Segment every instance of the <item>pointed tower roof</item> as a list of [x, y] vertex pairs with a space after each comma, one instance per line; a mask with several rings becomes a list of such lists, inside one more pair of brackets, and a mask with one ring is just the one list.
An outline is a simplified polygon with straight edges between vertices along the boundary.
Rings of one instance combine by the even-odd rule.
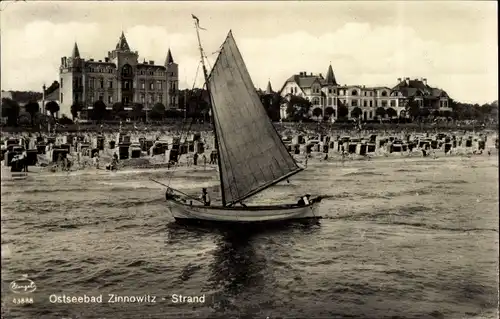
[[130, 51], [130, 48], [128, 44], [125, 36], [123, 30], [122, 33], [118, 42], [116, 46], [116, 48], [117, 50]]
[[325, 82], [326, 84], [337, 85], [337, 83], [334, 74], [331, 64], [330, 64], [327, 72]]
[[272, 94], [273, 92], [272, 87], [270, 82], [269, 80], [267, 86], [266, 90], [266, 94]]
[[168, 64], [174, 63], [174, 62], [171, 52], [170, 48], [169, 48], [165, 62], [165, 65], [170, 65]]
[[78, 46], [76, 42], [75, 41], [74, 46], [72, 53], [72, 58], [80, 58], [80, 55]]

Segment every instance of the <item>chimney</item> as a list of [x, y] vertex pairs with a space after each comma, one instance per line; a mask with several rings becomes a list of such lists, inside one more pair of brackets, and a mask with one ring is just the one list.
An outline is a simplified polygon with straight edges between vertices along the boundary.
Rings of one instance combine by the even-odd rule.
[[94, 59], [92, 58], [88, 60], [91, 62], [94, 62]]
[[150, 60], [149, 63], [150, 65], [154, 65], [154, 61]]
[[314, 73], [310, 72], [310, 76], [313, 76], [313, 74]]
[[109, 57], [105, 57], [105, 62], [109, 62]]
[[400, 77], [399, 79], [398, 77], [397, 82], [400, 83], [402, 79]]
[[61, 58], [61, 64], [63, 67], [64, 63], [64, 59], [66, 58], [62, 57]]
[[319, 77], [323, 77], [321, 72], [319, 75]]
[[424, 84], [425, 85], [427, 85], [427, 79], [425, 78], [423, 78], [422, 81]]
[[99, 60], [97, 61], [102, 63], [102, 60]]
[[410, 78], [408, 77], [407, 76], [406, 81], [410, 81]]

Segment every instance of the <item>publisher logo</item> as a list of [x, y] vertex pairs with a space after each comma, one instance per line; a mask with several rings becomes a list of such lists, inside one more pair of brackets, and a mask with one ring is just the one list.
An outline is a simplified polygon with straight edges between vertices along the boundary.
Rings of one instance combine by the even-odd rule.
[[10, 284], [10, 288], [12, 292], [17, 293], [31, 293], [35, 291], [37, 287], [36, 286], [35, 282], [29, 279], [27, 275], [23, 275], [20, 279], [12, 281]]

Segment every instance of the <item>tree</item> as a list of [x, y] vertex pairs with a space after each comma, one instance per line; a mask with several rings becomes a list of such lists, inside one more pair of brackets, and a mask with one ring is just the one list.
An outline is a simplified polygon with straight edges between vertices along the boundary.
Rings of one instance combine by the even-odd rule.
[[421, 108], [419, 111], [419, 116], [423, 118], [429, 117], [430, 113], [429, 109], [425, 108]]
[[441, 114], [442, 116], [448, 118], [452, 116], [452, 112], [447, 110], [446, 111], [442, 111]]
[[58, 121], [59, 124], [64, 125], [70, 125], [75, 123], [65, 115], [63, 114], [61, 118]]
[[397, 111], [392, 108], [388, 108], [386, 111], [386, 113], [390, 119], [391, 118], [397, 117]]
[[159, 120], [164, 118], [165, 114], [165, 106], [161, 103], [156, 103], [153, 107], [151, 111], [150, 116], [152, 119], [156, 119]]
[[337, 113], [338, 118], [343, 119], [347, 117], [348, 117], [349, 112], [347, 107], [345, 105], [341, 104], [339, 104], [337, 108]]
[[419, 116], [420, 114], [420, 107], [417, 101], [413, 100], [410, 100], [407, 105], [406, 109], [408, 114], [412, 119], [413, 120]]
[[283, 101], [282, 102], [282, 98], [278, 93], [266, 94], [267, 93], [261, 91], [257, 91], [257, 92], [264, 107], [269, 117], [272, 121], [279, 121], [280, 117], [280, 108]]
[[92, 116], [93, 120], [99, 121], [99, 122], [105, 119], [107, 114], [106, 105], [103, 101], [99, 100], [93, 104]]
[[32, 101], [25, 105], [25, 111], [29, 113], [31, 121], [32, 126], [34, 123], [35, 114], [40, 112], [40, 107], [38, 103], [33, 101]]
[[380, 107], [375, 110], [375, 115], [381, 118], [383, 118], [386, 114], [386, 110], [382, 107]]
[[331, 118], [332, 116], [333, 114], [334, 116], [334, 109], [331, 107], [327, 107], [325, 110], [325, 115], [327, 118]]
[[323, 113], [321, 109], [322, 108], [317, 107], [319, 108], [315, 108], [313, 111], [313, 116], [318, 117], [322, 116], [322, 112]]
[[297, 121], [303, 120], [307, 115], [311, 107], [311, 102], [308, 100], [304, 98], [297, 96], [292, 95], [288, 101], [286, 111], [288, 115], [292, 120]]
[[132, 110], [132, 116], [137, 120], [138, 118], [142, 118], [142, 115], [144, 107], [142, 104], [138, 103], [134, 103]]
[[32, 122], [31, 115], [27, 112], [21, 112], [19, 115], [18, 120], [18, 124], [21, 126], [29, 126]]
[[362, 115], [362, 111], [359, 107], [355, 107], [351, 112], [351, 116], [352, 118], [356, 118], [356, 119], [358, 118]]
[[71, 106], [71, 108], [70, 109], [73, 120], [78, 117], [78, 113], [82, 111], [83, 109], [83, 104], [79, 102], [74, 102]]
[[114, 103], [112, 107], [113, 113], [115, 117], [119, 117], [121, 119], [126, 119], [127, 117], [127, 113], [125, 110], [123, 103], [117, 102], [118, 103]]
[[120, 112], [124, 111], [124, 106], [121, 102], [117, 102], [112, 105], [112, 108], [114, 115], [118, 115]]
[[59, 112], [60, 108], [57, 102], [53, 101], [49, 101], [46, 105], [46, 110], [47, 110], [52, 114], [50, 115], [54, 118], [56, 113]]

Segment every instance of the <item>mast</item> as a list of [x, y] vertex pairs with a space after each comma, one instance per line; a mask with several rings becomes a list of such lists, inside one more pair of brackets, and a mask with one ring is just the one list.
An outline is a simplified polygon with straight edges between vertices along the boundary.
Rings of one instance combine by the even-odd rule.
[[[214, 116], [215, 112], [214, 112], [212, 95], [211, 94], [208, 83], [208, 74], [205, 62], [203, 49], [201, 43], [199, 32], [200, 27], [198, 18], [192, 14], [194, 21], [199, 47], [201, 61], [203, 70], [204, 80], [204, 85], [206, 88], [209, 96], [211, 111], [211, 115]], [[219, 170], [219, 176], [221, 192], [222, 202], [223, 206], [226, 206], [226, 202], [225, 197], [223, 180], [222, 176], [221, 157], [220, 151], [219, 149], [220, 145], [218, 142], [218, 137], [215, 122], [211, 120], [214, 133], [216, 149], [217, 149], [217, 162]], [[203, 99], [203, 92], [201, 95]]]

